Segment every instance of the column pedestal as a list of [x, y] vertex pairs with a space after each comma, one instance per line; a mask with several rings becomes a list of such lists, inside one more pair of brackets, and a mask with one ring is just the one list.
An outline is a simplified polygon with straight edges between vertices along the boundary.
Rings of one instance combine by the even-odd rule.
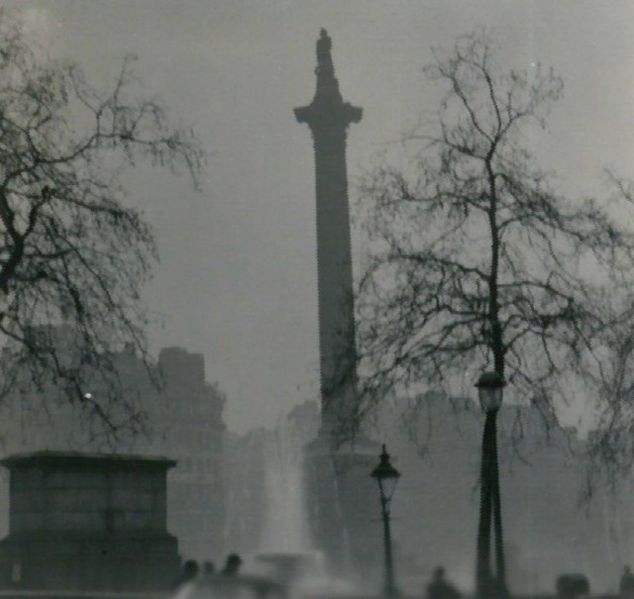
[[376, 484], [370, 475], [380, 453], [380, 444], [365, 438], [360, 438], [353, 444], [347, 443], [334, 450], [329, 439], [321, 435], [305, 447], [306, 494], [310, 529], [313, 541], [324, 554], [329, 568], [334, 574], [367, 580], [368, 573], [381, 572], [382, 552], [380, 518], [380, 508]]

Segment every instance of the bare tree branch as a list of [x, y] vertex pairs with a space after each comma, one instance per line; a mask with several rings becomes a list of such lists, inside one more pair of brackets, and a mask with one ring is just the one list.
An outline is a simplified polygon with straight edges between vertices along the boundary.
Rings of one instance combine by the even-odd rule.
[[0, 13], [0, 331], [5, 343], [0, 375], [0, 393], [7, 394], [27, 381], [42, 389], [61, 389], [65, 398], [94, 416], [110, 436], [123, 429], [140, 427], [139, 411], [123, 397], [112, 360], [113, 353], [130, 343], [139, 350], [152, 371], [143, 331], [146, 321], [140, 301], [140, 288], [149, 277], [157, 255], [153, 234], [141, 214], [123, 203], [124, 191], [118, 179], [122, 164], [133, 167], [139, 159], [176, 172], [185, 170], [196, 187], [205, 156], [194, 135], [172, 127], [158, 101], [143, 96], [133, 71], [134, 57], [127, 56], [109, 92], [98, 93], [76, 65], [40, 58], [23, 34], [19, 15]]
[[[361, 186], [365, 231], [377, 249], [362, 277], [357, 300], [361, 414], [370, 411], [388, 395], [420, 396], [427, 387], [447, 390], [467, 372], [487, 367], [506, 377], [514, 400], [535, 405], [544, 413], [552, 414], [559, 402], [568, 401], [563, 378], [572, 376], [585, 383], [591, 396], [602, 384], [609, 341], [605, 331], [617, 322], [631, 322], [624, 303], [634, 264], [634, 231], [604, 205], [592, 200], [570, 201], [551, 190], [549, 174], [541, 170], [523, 143], [528, 127], [544, 127], [550, 106], [560, 98], [563, 81], [551, 71], [501, 73], [494, 63], [493, 45], [483, 32], [460, 37], [450, 54], [434, 51], [436, 62], [424, 70], [430, 79], [445, 89], [434, 128], [415, 132], [409, 141], [424, 143], [413, 166], [403, 171], [385, 164], [368, 175]], [[619, 187], [622, 201], [632, 196], [624, 185]], [[623, 346], [634, 358], [634, 344]]]

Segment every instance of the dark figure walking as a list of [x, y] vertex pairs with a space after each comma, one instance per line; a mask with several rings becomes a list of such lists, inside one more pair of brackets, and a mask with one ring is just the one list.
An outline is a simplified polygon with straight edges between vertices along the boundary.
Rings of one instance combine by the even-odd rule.
[[222, 575], [227, 576], [236, 576], [239, 572], [240, 567], [242, 563], [241, 558], [236, 554], [230, 554], [227, 558], [226, 564], [221, 572]]
[[198, 577], [199, 571], [199, 566], [197, 562], [193, 560], [187, 560], [183, 565], [181, 573], [179, 577], [173, 586], [173, 590], [177, 590], [189, 583], [194, 581]]
[[457, 589], [445, 579], [445, 571], [443, 567], [437, 567], [434, 571], [432, 581], [427, 586], [427, 599], [459, 599], [461, 596]]
[[620, 581], [620, 585], [619, 592], [620, 599], [634, 599], [634, 574], [632, 574], [630, 567], [626, 566]]

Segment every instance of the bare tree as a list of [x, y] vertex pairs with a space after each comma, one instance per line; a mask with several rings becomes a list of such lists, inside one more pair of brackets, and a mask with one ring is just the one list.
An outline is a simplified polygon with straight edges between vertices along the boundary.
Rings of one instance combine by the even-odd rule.
[[[619, 270], [625, 274], [620, 281], [626, 292], [614, 294], [605, 303], [605, 310], [609, 315], [611, 323], [602, 332], [604, 354], [600, 367], [593, 377], [598, 399], [595, 427], [588, 439], [589, 454], [593, 459], [589, 473], [590, 477], [588, 488], [590, 494], [599, 483], [607, 483], [614, 486], [630, 475], [634, 459], [634, 287], [631, 280], [628, 276], [630, 263]], [[634, 183], [616, 177], [610, 173], [609, 178], [617, 196], [634, 204]]]
[[624, 314], [604, 307], [624, 289], [634, 253], [634, 235], [612, 210], [593, 200], [570, 201], [552, 189], [551, 175], [540, 167], [530, 152], [531, 135], [545, 128], [548, 111], [562, 93], [562, 79], [538, 66], [526, 72], [502, 72], [495, 62], [493, 45], [482, 31], [459, 38], [449, 54], [435, 53], [435, 62], [424, 70], [430, 81], [441, 86], [445, 93], [433, 122], [408, 136], [407, 143], [416, 147], [413, 164], [402, 169], [384, 165], [370, 173], [361, 185], [368, 234], [375, 252], [362, 279], [358, 301], [360, 371], [363, 376], [363, 411], [369, 410], [390, 391], [415, 396], [426, 386], [447, 388], [466, 377], [471, 386], [482, 369], [493, 370], [507, 380], [513, 399], [531, 402], [550, 417], [553, 404], [579, 389], [571, 386], [591, 372], [598, 377], [605, 351], [604, 331]]
[[157, 256], [152, 232], [140, 213], [125, 205], [120, 173], [140, 159], [158, 166], [188, 172], [194, 183], [205, 157], [193, 135], [170, 127], [160, 104], [144, 97], [132, 70], [132, 58], [126, 58], [109, 92], [101, 93], [91, 86], [76, 65], [49, 59], [32, 50], [32, 40], [26, 39], [19, 16], [2, 12], [0, 16], [0, 332], [5, 340], [1, 363], [1, 385], [3, 395], [26, 383], [61, 390], [65, 398], [97, 416], [108, 432], [115, 433], [122, 427], [139, 425], [133, 408], [122, 398], [112, 361], [113, 353], [129, 343], [147, 357], [144, 330], [145, 319], [138, 294]]

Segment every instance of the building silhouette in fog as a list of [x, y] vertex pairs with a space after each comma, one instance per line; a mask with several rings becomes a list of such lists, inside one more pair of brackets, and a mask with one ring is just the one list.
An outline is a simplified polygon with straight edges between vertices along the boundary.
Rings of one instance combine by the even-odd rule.
[[[562, 429], [554, 422], [545, 422], [540, 414], [531, 408], [503, 405], [499, 417], [499, 444], [509, 585], [516, 594], [553, 593], [557, 576], [564, 572], [581, 572], [589, 577], [591, 588], [599, 592], [617, 591], [623, 565], [634, 562], [634, 477], [630, 477], [615, 494], [605, 487], [595, 487], [592, 499], [584, 501], [589, 463], [584, 456], [585, 442], [574, 429]], [[439, 564], [445, 565], [448, 576], [463, 592], [472, 589], [475, 565], [482, 416], [474, 398], [449, 398], [439, 393], [427, 393], [418, 411], [407, 411], [397, 403], [379, 414], [370, 435], [386, 440], [394, 464], [402, 474], [392, 504], [392, 533], [398, 581], [402, 589], [419, 594]], [[229, 497], [227, 531], [231, 546], [246, 554], [259, 550], [258, 541], [262, 531], [263, 498], [266, 494], [264, 447], [270, 432], [259, 429], [240, 436], [231, 435], [231, 450], [227, 452], [232, 476], [227, 481]], [[296, 424], [299, 437], [307, 443], [320, 425], [318, 403], [312, 400], [293, 410], [288, 419]], [[378, 492], [374, 490], [358, 501], [360, 512], [369, 507], [370, 514], [364, 522], [369, 536], [378, 540], [377, 555], [381, 557], [381, 523], [378, 514]]]
[[[163, 455], [177, 461], [167, 476], [167, 529], [178, 538], [182, 557], [201, 559], [221, 559], [224, 551], [224, 510], [223, 442], [224, 432], [223, 412], [225, 397], [218, 387], [205, 381], [204, 357], [177, 347], [165, 348], [160, 351], [157, 366], [162, 376], [162, 385], [159, 389], [153, 382], [143, 361], [129, 345], [113, 357], [124, 397], [146, 415], [146, 431], [134, 436], [121, 436], [114, 450], [118, 453], [134, 453], [142, 456]], [[67, 402], [55, 388], [47, 392], [47, 411], [42, 410], [38, 392], [24, 383], [20, 392], [12, 395], [0, 410], [0, 433], [4, 441], [2, 451], [3, 455], [44, 450], [110, 451], [114, 448], [91, 436], [90, 427]], [[8, 487], [5, 475], [0, 485], [0, 495], [7, 497]], [[6, 511], [2, 518], [5, 531], [7, 526]]]
[[[594, 487], [591, 499], [586, 497], [590, 464], [586, 454], [586, 442], [574, 428], [563, 428], [555, 421], [546, 419], [532, 407], [506, 405], [501, 408], [498, 422], [500, 467], [502, 487], [509, 586], [515, 594], [554, 592], [556, 577], [561, 573], [580, 572], [588, 576], [593, 590], [600, 592], [616, 591], [623, 564], [632, 562], [634, 554], [634, 503], [630, 500], [634, 485], [634, 477], [630, 476], [614, 494], [606, 485]], [[414, 578], [419, 588], [439, 564], [445, 565], [449, 576], [464, 590], [473, 588], [478, 510], [478, 485], [482, 416], [474, 398], [449, 398], [439, 393], [428, 393], [417, 412], [406, 412], [398, 405], [382, 414], [379, 423], [401, 476], [393, 501], [393, 537], [397, 546], [399, 576]]]

